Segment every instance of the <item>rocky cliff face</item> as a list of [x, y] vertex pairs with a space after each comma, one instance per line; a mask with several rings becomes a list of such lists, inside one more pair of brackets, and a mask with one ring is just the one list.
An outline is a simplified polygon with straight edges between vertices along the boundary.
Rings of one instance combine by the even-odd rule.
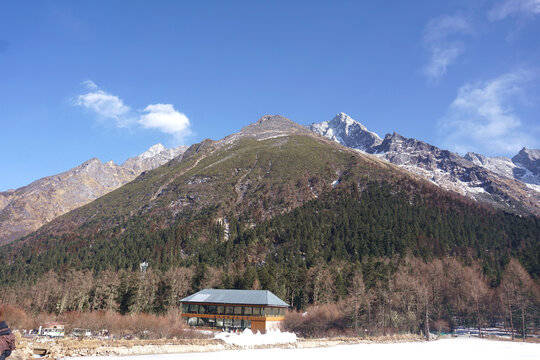
[[540, 192], [540, 149], [531, 149], [523, 148], [517, 155], [512, 158], [512, 162], [520, 169], [514, 171], [514, 176], [524, 182], [532, 185], [536, 185], [535, 189]]
[[481, 166], [493, 172], [494, 173], [507, 178], [514, 179], [524, 183], [529, 188], [540, 192], [540, 150], [523, 148], [518, 154], [511, 159], [506, 157], [488, 157], [474, 153], [467, 153], [465, 156], [466, 159], [472, 162], [476, 165]]
[[354, 120], [345, 113], [338, 113], [331, 121], [327, 121], [320, 123], [315, 123], [309, 126], [310, 129], [315, 132], [339, 143], [348, 147], [359, 150], [365, 150], [382, 143], [382, 139], [375, 133], [368, 131], [366, 127], [360, 123]]
[[[366, 127], [343, 114], [338, 114], [332, 121], [308, 126], [312, 130], [343, 145], [370, 153], [419, 175], [443, 188], [495, 206], [519, 213], [532, 213], [540, 216], [540, 188], [535, 185], [540, 177], [534, 174], [540, 174], [540, 151], [524, 149], [511, 160], [506, 158], [489, 158], [482, 155], [470, 153], [463, 157], [447, 150], [443, 150], [422, 141], [412, 138], [406, 138], [396, 133], [386, 135], [384, 139], [379, 143], [375, 140], [371, 146], [349, 146], [353, 144], [357, 144], [358, 134], [372, 134], [370, 138], [377, 139], [377, 135], [368, 131]], [[362, 129], [358, 132], [342, 131], [346, 128]]]
[[9, 242], [27, 234], [65, 213], [90, 202], [103, 195], [131, 181], [142, 172], [153, 169], [182, 154], [187, 148], [183, 146], [172, 149], [165, 149], [162, 144], [157, 144], [141, 155], [129, 159], [120, 166], [111, 161], [103, 163], [98, 158], [93, 158], [74, 168], [59, 174], [43, 178], [21, 188], [0, 193], [0, 245]]

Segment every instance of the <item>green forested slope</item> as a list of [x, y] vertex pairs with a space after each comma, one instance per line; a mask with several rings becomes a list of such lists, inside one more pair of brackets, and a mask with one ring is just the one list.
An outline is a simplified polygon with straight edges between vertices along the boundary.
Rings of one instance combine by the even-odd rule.
[[[374, 266], [382, 259], [420, 258], [424, 260], [453, 256], [466, 264], [479, 261], [492, 284], [498, 284], [503, 267], [511, 257], [517, 257], [534, 278], [540, 274], [539, 256], [540, 222], [536, 217], [523, 218], [484, 207], [462, 197], [449, 193], [375, 158], [347, 149], [318, 137], [297, 134], [266, 138], [242, 137], [231, 143], [204, 142], [189, 149], [184, 158], [143, 174], [133, 182], [93, 202], [62, 217], [27, 237], [0, 249], [0, 284], [7, 285], [36, 280], [50, 270], [61, 274], [73, 270], [92, 270], [96, 275], [105, 270], [137, 271], [140, 262], [147, 258], [153, 269], [165, 271], [173, 267], [197, 267], [200, 276], [193, 279], [192, 290], [201, 286], [205, 265], [223, 271], [220, 286], [251, 287], [255, 280], [279, 294], [288, 294], [302, 304], [310, 297], [300, 294], [302, 275], [311, 268], [343, 263], [362, 266], [367, 283], [381, 280], [392, 270], [390, 264]], [[237, 269], [235, 277], [230, 275], [232, 269]]]

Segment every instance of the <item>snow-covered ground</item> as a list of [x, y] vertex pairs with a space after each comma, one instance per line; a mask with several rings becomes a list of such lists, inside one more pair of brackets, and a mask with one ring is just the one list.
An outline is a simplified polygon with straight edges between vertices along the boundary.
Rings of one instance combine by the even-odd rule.
[[297, 341], [296, 333], [282, 332], [278, 329], [271, 329], [266, 332], [266, 334], [261, 334], [258, 330], [255, 334], [249, 329], [245, 329], [241, 334], [223, 332], [216, 334], [215, 338], [220, 339], [227, 343], [244, 347], [251, 347], [263, 345], [270, 345], [294, 343]]
[[[386, 359], [407, 360], [430, 359], [445, 360], [468, 359], [511, 360], [540, 359], [540, 344], [488, 340], [473, 338], [455, 338], [426, 342], [397, 343], [389, 344], [366, 344], [344, 345], [322, 348], [288, 349], [273, 348], [266, 349], [231, 350], [215, 352], [176, 354], [165, 354], [113, 357], [88, 357], [88, 359], [121, 360], [221, 360], [242, 360], [246, 359], [269, 360], [303, 359], [316, 360], [345, 359]], [[72, 359], [85, 359], [84, 356]]]

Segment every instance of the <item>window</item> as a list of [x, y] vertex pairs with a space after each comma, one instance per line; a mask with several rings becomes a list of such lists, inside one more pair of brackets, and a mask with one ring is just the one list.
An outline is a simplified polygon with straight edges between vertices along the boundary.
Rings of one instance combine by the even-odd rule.
[[266, 316], [270, 316], [271, 312], [271, 309], [267, 307], [265, 307], [264, 310], [264, 315]]
[[234, 315], [234, 308], [231, 306], [227, 306], [226, 309], [226, 314], [229, 315]]
[[238, 306], [234, 307], [234, 315], [242, 315], [242, 307]]
[[182, 312], [185, 313], [189, 313], [189, 304], [184, 304], [186, 303], [182, 304]]
[[259, 307], [253, 307], [253, 315], [258, 316], [262, 315], [261, 314], [261, 308]]
[[189, 313], [198, 313], [198, 307], [199, 307], [198, 305], [190, 304], [189, 307]]
[[200, 305], [199, 308], [199, 312], [200, 314], [204, 314], [207, 313], [207, 309], [206, 311], [207, 306], [205, 305]]
[[273, 316], [277, 316], [279, 313], [279, 309], [277, 308], [271, 308], [271, 315]]
[[229, 328], [227, 327], [232, 327], [233, 321], [232, 319], [224, 319], [224, 327]]
[[224, 319], [220, 318], [217, 318], [216, 321], [216, 326], [219, 327], [223, 327], [224, 325]]
[[207, 306], [206, 307], [207, 313], [210, 314], [216, 314], [216, 306], [214, 305], [209, 305]]
[[284, 316], [286, 313], [286, 308], [279, 308], [279, 314], [280, 316]]
[[191, 326], [197, 326], [198, 320], [198, 318], [196, 317], [192, 317], [188, 318], [188, 325]]
[[217, 306], [217, 314], [225, 314], [225, 307], [223, 306]]
[[242, 320], [238, 320], [236, 319], [234, 320], [233, 321], [233, 327], [238, 328], [242, 327]]
[[244, 327], [247, 328], [251, 328], [251, 320], [244, 320]]
[[252, 315], [253, 313], [252, 309], [254, 308], [251, 307], [244, 307], [244, 315]]

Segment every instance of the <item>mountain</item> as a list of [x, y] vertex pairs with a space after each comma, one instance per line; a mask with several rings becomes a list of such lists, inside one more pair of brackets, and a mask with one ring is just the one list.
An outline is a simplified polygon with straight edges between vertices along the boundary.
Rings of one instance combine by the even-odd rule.
[[374, 146], [381, 144], [382, 140], [376, 133], [368, 131], [366, 127], [360, 123], [354, 120], [345, 113], [339, 113], [330, 121], [311, 124], [308, 128], [317, 133], [350, 148], [364, 151]]
[[[207, 139], [188, 148], [182, 155], [91, 202], [57, 218], [25, 237], [1, 248], [0, 259], [0, 283], [12, 283], [38, 277], [50, 270], [86, 269], [101, 270], [137, 269], [141, 259], [147, 259], [151, 266], [164, 271], [173, 266], [200, 266], [200, 277], [204, 278], [208, 272], [205, 265], [243, 273], [248, 266], [254, 271], [275, 272], [275, 264], [295, 275], [303, 267], [342, 261], [360, 262], [364, 259], [408, 254], [425, 257], [461, 255], [482, 259], [493, 274], [500, 274], [503, 254], [522, 257], [531, 273], [538, 269], [535, 245], [540, 228], [536, 218], [512, 216], [448, 191], [379, 157], [345, 147], [281, 116], [268, 116], [219, 141]], [[408, 141], [394, 135], [377, 145], [388, 153], [400, 146], [409, 146]], [[451, 153], [442, 151], [421, 161], [434, 167], [454, 157]], [[282, 278], [283, 286], [297, 287], [292, 275]], [[426, 143], [412, 144], [416, 147], [431, 149]], [[231, 286], [225, 278], [220, 286]], [[476, 167], [479, 174], [488, 170]]]
[[506, 157], [487, 157], [480, 154], [472, 153], [467, 153], [465, 156], [466, 159], [472, 162], [476, 165], [481, 166], [499, 175], [504, 177], [518, 180], [524, 183], [530, 188], [540, 193], [540, 150], [523, 148], [522, 150], [511, 159]]
[[531, 149], [523, 148], [519, 153], [512, 158], [512, 162], [519, 168], [514, 171], [515, 177], [528, 184], [537, 185], [533, 188], [540, 192], [540, 149]]
[[143, 174], [129, 184], [114, 191], [81, 208], [75, 210], [40, 229], [37, 233], [70, 231], [86, 224], [85, 231], [94, 231], [87, 223], [97, 224], [100, 229], [115, 227], [117, 221], [127, 221], [132, 218], [157, 215], [162, 226], [175, 220], [177, 215], [209, 208], [218, 208], [218, 219], [227, 216], [244, 216], [254, 223], [290, 210], [316, 197], [346, 172], [352, 154], [363, 159], [365, 163], [375, 166], [373, 174], [387, 170], [388, 166], [377, 158], [355, 152], [345, 147], [341, 147], [284, 117], [267, 115], [236, 133], [217, 141], [207, 139], [188, 148], [183, 155], [164, 165]]
[[127, 159], [121, 166], [122, 168], [130, 170], [137, 175], [144, 171], [150, 170], [162, 165], [174, 158], [182, 154], [187, 148], [187, 146], [181, 146], [174, 148], [167, 149], [161, 144], [156, 144], [151, 147], [145, 152], [135, 157]]
[[163, 145], [157, 144], [142, 154], [125, 161], [122, 165], [118, 165], [111, 161], [103, 163], [98, 158], [93, 158], [74, 168], [59, 174], [43, 178], [21, 188], [0, 193], [0, 244], [4, 244], [27, 234], [35, 230], [59, 216], [92, 201], [105, 194], [131, 181], [142, 172], [153, 169], [183, 153], [187, 147], [182, 146], [172, 149], [165, 149]]
[[[403, 284], [431, 283], [434, 275], [421, 264], [428, 261], [441, 270], [441, 279], [448, 275], [439, 264], [449, 259], [448, 274], [460, 273], [459, 262], [476, 265], [495, 287], [503, 276], [503, 268], [515, 257], [535, 279], [540, 275], [540, 217], [513, 215], [445, 190], [417, 175], [378, 157], [343, 146], [281, 116], [264, 116], [258, 121], [218, 141], [207, 139], [188, 148], [182, 155], [91, 202], [53, 220], [32, 233], [0, 248], [0, 296], [31, 310], [62, 313], [73, 310], [108, 310], [132, 313], [143, 311], [162, 314], [174, 307], [182, 296], [206, 288], [266, 288], [298, 308], [304, 308], [308, 305], [350, 299], [354, 281], [360, 278], [366, 290], [382, 299], [383, 291], [392, 292]], [[419, 263], [418, 272], [431, 274], [422, 281], [406, 277], [395, 283], [391, 280], [407, 272], [401, 265]], [[144, 259], [150, 266], [142, 277], [139, 265]], [[462, 283], [460, 277], [451, 286]], [[392, 148], [388, 142], [379, 144]]]
[[[318, 133], [339, 143], [377, 156], [421, 176], [444, 189], [466, 196], [483, 203], [487, 203], [505, 210], [522, 214], [533, 214], [540, 215], [540, 193], [535, 186], [537, 179], [534, 174], [539, 172], [538, 150], [523, 150], [512, 160], [504, 158], [489, 158], [476, 154], [469, 154], [464, 157], [447, 150], [443, 150], [422, 141], [412, 138], [407, 138], [397, 133], [387, 134], [381, 142], [374, 141], [371, 146], [349, 146], [358, 143], [359, 137], [378, 138], [376, 134], [368, 131], [366, 127], [341, 112], [328, 123], [313, 124], [308, 127]], [[345, 132], [346, 128], [359, 130]]]

